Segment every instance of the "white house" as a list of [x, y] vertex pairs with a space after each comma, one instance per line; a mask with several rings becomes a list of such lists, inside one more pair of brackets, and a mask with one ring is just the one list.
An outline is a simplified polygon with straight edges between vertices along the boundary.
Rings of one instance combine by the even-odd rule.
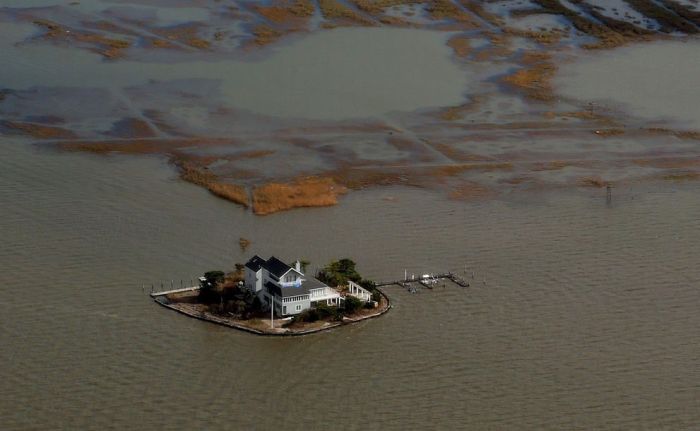
[[336, 305], [340, 300], [340, 293], [313, 277], [307, 277], [302, 273], [299, 261], [298, 260], [293, 268], [273, 256], [265, 260], [256, 255], [245, 264], [245, 287], [257, 296], [267, 306], [274, 302], [275, 312], [281, 315], [292, 315], [300, 313], [322, 301], [329, 305]]

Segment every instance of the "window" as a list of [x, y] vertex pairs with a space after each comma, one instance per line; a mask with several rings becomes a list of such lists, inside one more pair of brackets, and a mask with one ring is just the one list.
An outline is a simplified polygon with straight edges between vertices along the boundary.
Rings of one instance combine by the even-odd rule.
[[302, 307], [301, 305], [296, 305], [296, 311], [301, 311]]

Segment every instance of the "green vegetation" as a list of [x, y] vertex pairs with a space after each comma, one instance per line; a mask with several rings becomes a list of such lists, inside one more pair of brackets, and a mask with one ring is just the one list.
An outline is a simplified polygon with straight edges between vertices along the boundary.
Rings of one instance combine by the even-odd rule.
[[363, 306], [363, 302], [359, 299], [355, 297], [351, 296], [347, 296], [345, 297], [344, 306], [344, 310], [346, 314], [350, 314], [353, 313], [358, 310]]
[[225, 278], [225, 274], [223, 271], [215, 270], [213, 271], [209, 271], [204, 273], [205, 280], [200, 283], [202, 290], [208, 289], [212, 289], [223, 283]]
[[333, 261], [320, 270], [317, 275], [318, 279], [332, 287], [336, 287], [340, 285], [346, 285], [348, 281], [352, 281], [371, 291], [376, 290], [376, 285], [370, 280], [363, 280], [361, 276], [356, 270], [356, 263], [350, 259], [344, 258], [337, 261]]

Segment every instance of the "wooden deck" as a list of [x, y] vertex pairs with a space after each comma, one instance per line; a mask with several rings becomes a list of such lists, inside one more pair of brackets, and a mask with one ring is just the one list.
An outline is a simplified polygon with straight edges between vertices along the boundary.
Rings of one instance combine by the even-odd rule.
[[430, 281], [435, 280], [447, 279], [451, 281], [455, 284], [461, 287], [469, 287], [470, 285], [467, 281], [453, 273], [449, 272], [446, 273], [434, 274], [429, 277], [431, 278], [409, 278], [401, 280], [387, 281], [378, 282], [375, 284], [379, 287], [383, 287], [397, 285], [406, 288], [410, 288], [412, 283], [418, 283], [428, 288], [432, 288]]

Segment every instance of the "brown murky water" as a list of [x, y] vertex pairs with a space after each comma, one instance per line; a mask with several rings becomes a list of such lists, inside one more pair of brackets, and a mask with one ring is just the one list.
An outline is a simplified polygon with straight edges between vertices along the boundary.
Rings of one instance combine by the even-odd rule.
[[[700, 271], [698, 256], [700, 199], [696, 183], [670, 181], [695, 174], [698, 137], [641, 133], [642, 126], [697, 130], [696, 41], [648, 44], [593, 54], [568, 49], [594, 40], [571, 30], [571, 22], [557, 15], [509, 16], [523, 2], [491, 2], [483, 6], [520, 30], [539, 31], [541, 26], [569, 29], [560, 46], [575, 61], [561, 66], [555, 80], [556, 100], [538, 103], [503, 85], [501, 77], [527, 65], [522, 57], [550, 49], [522, 36], [506, 42], [488, 36], [496, 27], [473, 14], [463, 24], [432, 16], [424, 6], [401, 6], [386, 12], [424, 29], [320, 29], [340, 22], [322, 17], [320, 7], [291, 35], [258, 53], [244, 52], [254, 26], [270, 21], [239, 2], [5, 0], [0, 7], [0, 53], [7, 57], [0, 74], [0, 430], [207, 429], [696, 429], [700, 420], [700, 345], [697, 341]], [[141, 285], [178, 286], [210, 269], [230, 269], [254, 254], [311, 259], [313, 268], [335, 258], [353, 257], [365, 275], [379, 280], [432, 271], [455, 271], [474, 281], [472, 287], [411, 294], [397, 287], [387, 290], [396, 307], [382, 318], [332, 332], [294, 339], [264, 339], [184, 317], [153, 304]], [[479, 159], [512, 162], [512, 171], [476, 170], [462, 178], [493, 186], [534, 178], [532, 187], [506, 188], [496, 199], [454, 203], [438, 193], [408, 188], [378, 188], [346, 195], [338, 206], [258, 217], [181, 180], [164, 160], [154, 157], [105, 157], [60, 153], [17, 138], [17, 124], [60, 127], [82, 139], [127, 141], [145, 130], [121, 126], [123, 119], [139, 120], [155, 142], [188, 136], [232, 139], [227, 145], [187, 147], [193, 154], [222, 156], [265, 150], [275, 155], [212, 168], [221, 174], [252, 171], [250, 183], [334, 170], [351, 162], [383, 172], [387, 165], [407, 166], [406, 171]], [[572, 187], [593, 174], [616, 184], [612, 206], [605, 205], [605, 190]], [[455, 56], [445, 43], [452, 33], [427, 31], [447, 28], [469, 38], [464, 57]], [[107, 61], [99, 46], [107, 37], [132, 44], [121, 56]], [[583, 6], [596, 4], [603, 15], [624, 19], [609, 2], [562, 2], [590, 18]], [[603, 136], [593, 132], [614, 123], [626, 133]], [[662, 183], [634, 181], [668, 173], [662, 169], [677, 169]], [[567, 192], [533, 193], [539, 182]], [[245, 255], [239, 248], [240, 236], [253, 241]], [[601, 112], [620, 123], [595, 122]], [[662, 23], [645, 18], [644, 25], [657, 30]], [[653, 157], [684, 157], [655, 163]], [[476, 33], [470, 18], [482, 23]]]
[[[257, 217], [178, 180], [164, 162], [148, 158], [103, 158], [41, 151], [25, 142], [5, 139], [0, 147], [0, 362], [0, 427], [4, 430], [53, 429], [317, 429], [337, 426], [343, 429], [693, 429], [700, 421], [700, 346], [695, 335], [700, 319], [700, 268], [698, 258], [700, 198], [694, 186], [668, 185], [658, 190], [616, 189], [612, 208], [599, 191], [542, 196], [466, 204], [412, 189], [382, 189], [350, 195], [336, 207]], [[389, 292], [396, 308], [383, 318], [328, 333], [293, 339], [266, 339], [196, 321], [158, 307], [141, 290], [141, 283], [188, 279], [209, 268], [228, 268], [253, 252], [286, 258], [307, 257], [315, 264], [346, 255], [356, 259], [363, 273], [380, 279], [429, 270], [476, 271], [474, 287], [410, 294], [395, 287]], [[245, 257], [237, 247], [240, 235], [253, 240]]]

